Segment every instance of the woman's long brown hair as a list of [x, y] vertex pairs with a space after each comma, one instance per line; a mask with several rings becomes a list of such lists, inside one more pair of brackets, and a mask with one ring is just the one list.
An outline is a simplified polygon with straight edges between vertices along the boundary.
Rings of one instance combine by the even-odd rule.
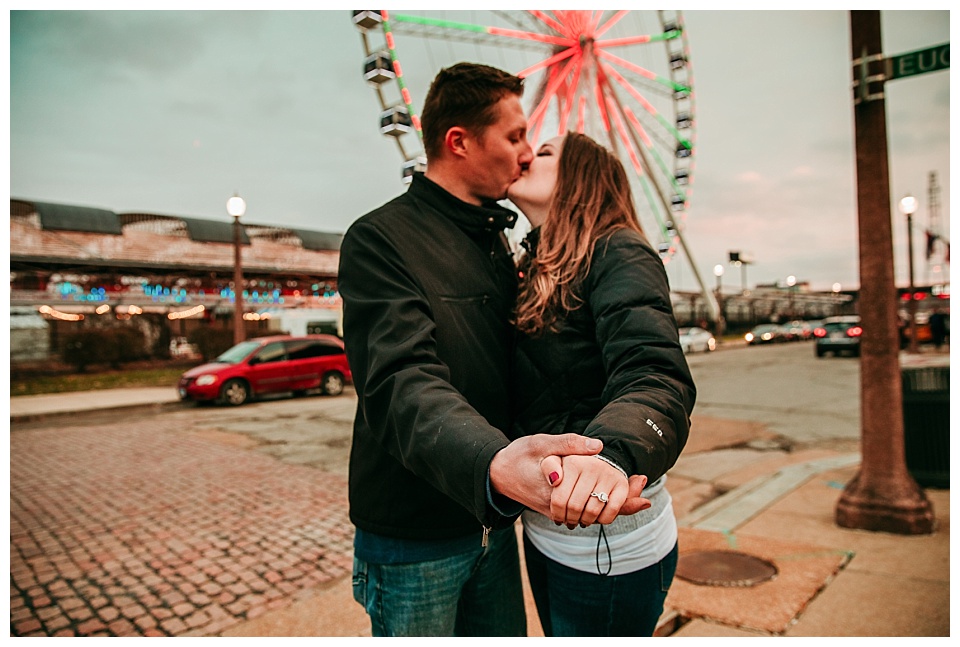
[[521, 261], [522, 275], [515, 322], [518, 329], [530, 335], [536, 335], [555, 327], [556, 322], [567, 313], [580, 307], [583, 299], [577, 293], [578, 284], [588, 273], [592, 256], [597, 243], [617, 230], [628, 229], [643, 234], [633, 203], [627, 175], [619, 159], [586, 135], [571, 132], [564, 138], [559, 161], [557, 187], [541, 230], [536, 254]]

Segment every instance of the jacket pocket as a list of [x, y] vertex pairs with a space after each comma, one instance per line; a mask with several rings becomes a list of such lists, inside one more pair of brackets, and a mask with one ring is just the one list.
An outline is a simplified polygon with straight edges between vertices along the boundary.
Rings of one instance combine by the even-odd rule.
[[460, 296], [448, 296], [440, 295], [439, 297], [440, 301], [451, 306], [474, 305], [484, 305], [489, 302], [490, 298], [489, 295], [482, 295]]

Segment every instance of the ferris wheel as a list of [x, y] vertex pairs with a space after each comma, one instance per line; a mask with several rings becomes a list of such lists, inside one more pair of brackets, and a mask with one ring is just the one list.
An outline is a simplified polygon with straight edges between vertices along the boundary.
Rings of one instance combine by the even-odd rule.
[[695, 102], [690, 54], [682, 14], [678, 11], [491, 11], [403, 12], [371, 10], [351, 12], [364, 48], [364, 76], [380, 101], [380, 132], [394, 140], [401, 157], [401, 178], [407, 183], [414, 172], [425, 168], [418, 109], [437, 70], [460, 61], [485, 62], [525, 78], [524, 109], [528, 117], [528, 132], [534, 149], [541, 142], [572, 129], [587, 134], [618, 155], [631, 176], [640, 223], [666, 265], [682, 250], [705, 295], [709, 295], [691, 258], [684, 236], [695, 171]]

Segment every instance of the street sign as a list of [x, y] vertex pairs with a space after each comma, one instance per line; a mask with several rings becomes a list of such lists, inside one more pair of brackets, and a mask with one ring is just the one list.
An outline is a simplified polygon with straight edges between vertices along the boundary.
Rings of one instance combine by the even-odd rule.
[[949, 69], [950, 44], [946, 43], [934, 47], [915, 51], [889, 57], [885, 59], [886, 69], [886, 80], [892, 80], [940, 70]]

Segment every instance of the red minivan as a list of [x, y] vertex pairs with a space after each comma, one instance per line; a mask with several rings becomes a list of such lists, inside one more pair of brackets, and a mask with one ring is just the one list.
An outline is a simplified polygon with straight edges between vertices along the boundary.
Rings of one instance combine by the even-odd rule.
[[183, 374], [179, 382], [178, 391], [180, 399], [201, 402], [213, 401], [238, 406], [258, 396], [269, 393], [286, 392], [302, 395], [309, 390], [320, 389], [327, 395], [339, 395], [352, 380], [342, 341], [334, 335], [317, 335], [301, 336], [274, 336], [252, 339], [233, 346], [211, 362], [191, 369]]

